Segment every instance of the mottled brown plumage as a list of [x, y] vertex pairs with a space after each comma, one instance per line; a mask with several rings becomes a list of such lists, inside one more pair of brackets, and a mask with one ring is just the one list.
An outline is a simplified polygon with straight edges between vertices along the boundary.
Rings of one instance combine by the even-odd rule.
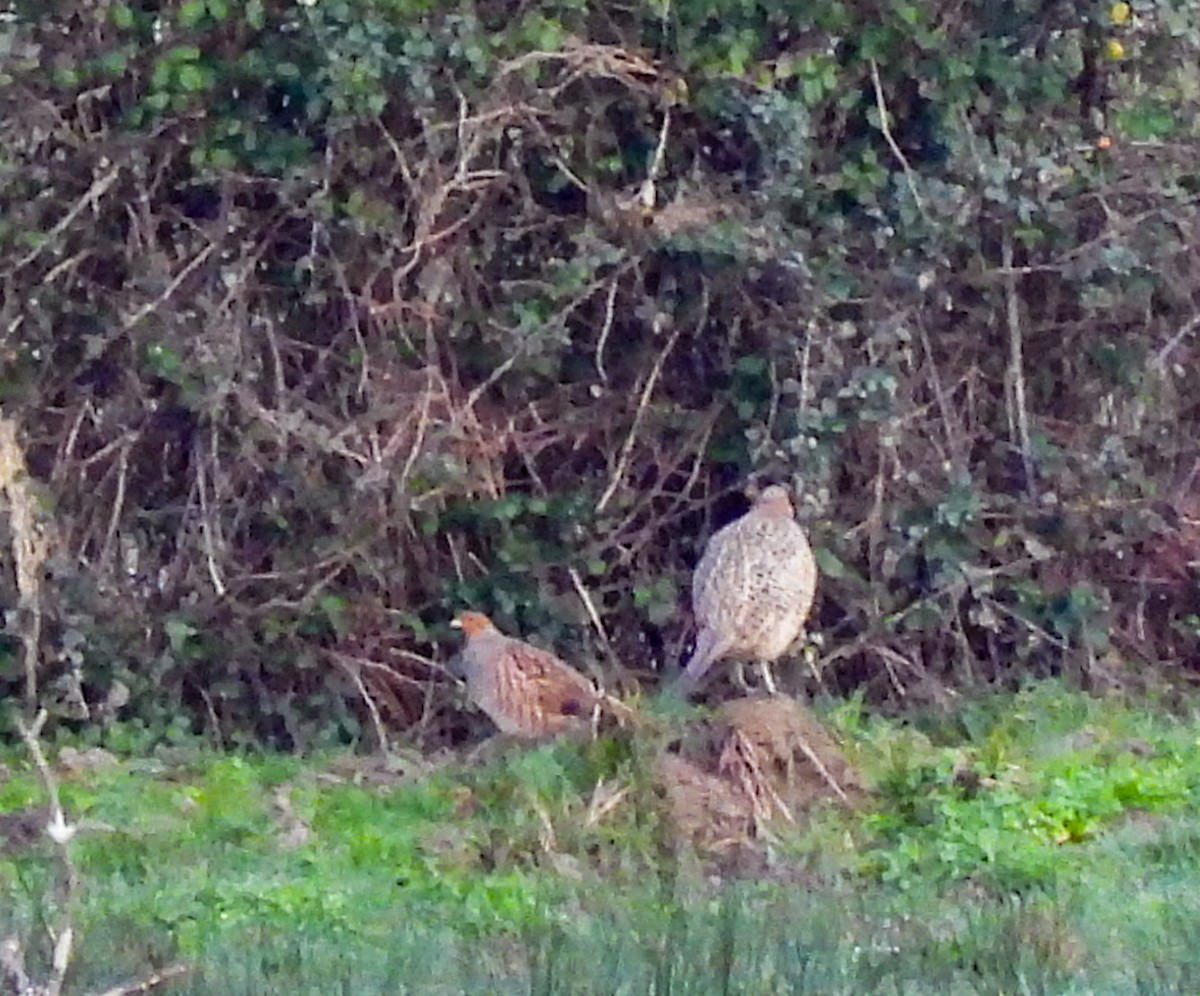
[[583, 676], [551, 653], [501, 633], [485, 615], [475, 612], [462, 612], [452, 624], [462, 629], [468, 639], [462, 655], [469, 698], [494, 721], [502, 733], [527, 738], [551, 737], [584, 724], [590, 716], [599, 697], [593, 685]]
[[769, 667], [799, 637], [814, 601], [817, 571], [815, 561], [804, 531], [796, 521], [789, 497], [783, 487], [771, 486], [764, 490], [747, 513], [711, 536], [693, 577], [693, 606], [698, 628], [696, 647], [683, 676], [685, 686], [695, 686], [715, 662], [729, 657], [759, 662], [768, 689], [775, 691]]

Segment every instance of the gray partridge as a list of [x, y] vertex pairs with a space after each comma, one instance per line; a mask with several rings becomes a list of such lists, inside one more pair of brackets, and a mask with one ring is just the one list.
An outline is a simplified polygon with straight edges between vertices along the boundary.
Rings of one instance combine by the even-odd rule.
[[693, 577], [693, 606], [698, 628], [697, 645], [682, 677], [684, 687], [694, 687], [717, 660], [735, 656], [742, 685], [741, 662], [746, 659], [758, 662], [768, 691], [776, 692], [770, 667], [800, 635], [814, 600], [817, 573], [816, 564], [804, 530], [795, 519], [792, 504], [785, 489], [777, 485], [765, 488], [745, 515], [717, 531], [708, 542]]
[[467, 638], [462, 657], [468, 697], [493, 720], [502, 733], [523, 738], [537, 739], [554, 736], [586, 722], [600, 697], [592, 683], [553, 654], [501, 633], [484, 614], [468, 611], [458, 615], [451, 625], [462, 629]]

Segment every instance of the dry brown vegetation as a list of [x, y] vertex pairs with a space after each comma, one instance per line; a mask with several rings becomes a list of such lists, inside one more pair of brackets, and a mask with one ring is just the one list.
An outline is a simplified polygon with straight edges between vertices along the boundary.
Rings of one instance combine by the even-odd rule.
[[[394, 732], [434, 745], [468, 736], [448, 661], [451, 614], [469, 604], [627, 688], [674, 670], [692, 635], [686, 583], [706, 536], [742, 509], [745, 480], [781, 481], [799, 494], [821, 565], [812, 666], [784, 669], [791, 690], [864, 687], [874, 701], [932, 700], [961, 685], [1067, 670], [1094, 684], [1194, 676], [1200, 639], [1196, 367], [1200, 222], [1192, 67], [1200, 45], [1192, 14], [1175, 23], [1160, 4], [1117, 26], [1096, 5], [1016, 3], [1000, 25], [979, 4], [932, 4], [910, 22], [870, 4], [823, 3], [779, 21], [716, 4], [678, 3], [667, 21], [649, 6], [481, 4], [462, 16], [410, 5], [264, 4], [236, 13], [165, 1], [133, 5], [25, 4], [4, 28], [10, 54], [0, 95], [0, 310], [6, 467], [5, 604], [13, 607], [0, 674], [10, 695], [137, 717], [155, 732], [185, 722], [224, 742], [249, 738], [298, 746], [365, 735], [373, 709]], [[1131, 54], [1125, 64], [1102, 55], [1114, 34]]]

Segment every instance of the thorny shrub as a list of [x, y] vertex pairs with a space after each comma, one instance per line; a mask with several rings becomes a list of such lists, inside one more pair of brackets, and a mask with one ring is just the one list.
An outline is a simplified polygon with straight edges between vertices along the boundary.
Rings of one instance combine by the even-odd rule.
[[947, 687], [1068, 669], [1094, 682], [1125, 681], [1124, 660], [1194, 673], [1200, 629], [1195, 580], [1200, 545], [1196, 391], [1200, 16], [1192, 2], [821, 0], [790, 13], [732, 0], [438, 4], [422, 0], [114, 0], [98, 3], [11, 0], [1, 29], [0, 276], [4, 416], [16, 420], [54, 550], [37, 593], [12, 590], [0, 676], [14, 695], [28, 684], [50, 699], [64, 675], [108, 710], [162, 733], [188, 724], [220, 736], [302, 745], [360, 736], [368, 719], [433, 740], [464, 735], [448, 672], [450, 612], [468, 603], [562, 651], [618, 686], [674, 668], [690, 637], [686, 582], [705, 535], [740, 509], [747, 478], [793, 484], [821, 557], [817, 669], [792, 668], [791, 686], [863, 687], [875, 701], [935, 697]]

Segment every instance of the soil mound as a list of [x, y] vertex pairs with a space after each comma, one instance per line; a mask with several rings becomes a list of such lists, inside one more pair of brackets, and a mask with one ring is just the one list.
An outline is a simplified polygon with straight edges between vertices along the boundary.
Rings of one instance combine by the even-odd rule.
[[676, 837], [708, 857], [741, 859], [766, 852], [775, 833], [786, 826], [802, 824], [814, 807], [826, 804], [856, 806], [867, 796], [856, 771], [852, 768], [835, 740], [804, 704], [784, 696], [754, 696], [725, 702], [712, 716], [696, 722], [657, 758], [657, 770]]

